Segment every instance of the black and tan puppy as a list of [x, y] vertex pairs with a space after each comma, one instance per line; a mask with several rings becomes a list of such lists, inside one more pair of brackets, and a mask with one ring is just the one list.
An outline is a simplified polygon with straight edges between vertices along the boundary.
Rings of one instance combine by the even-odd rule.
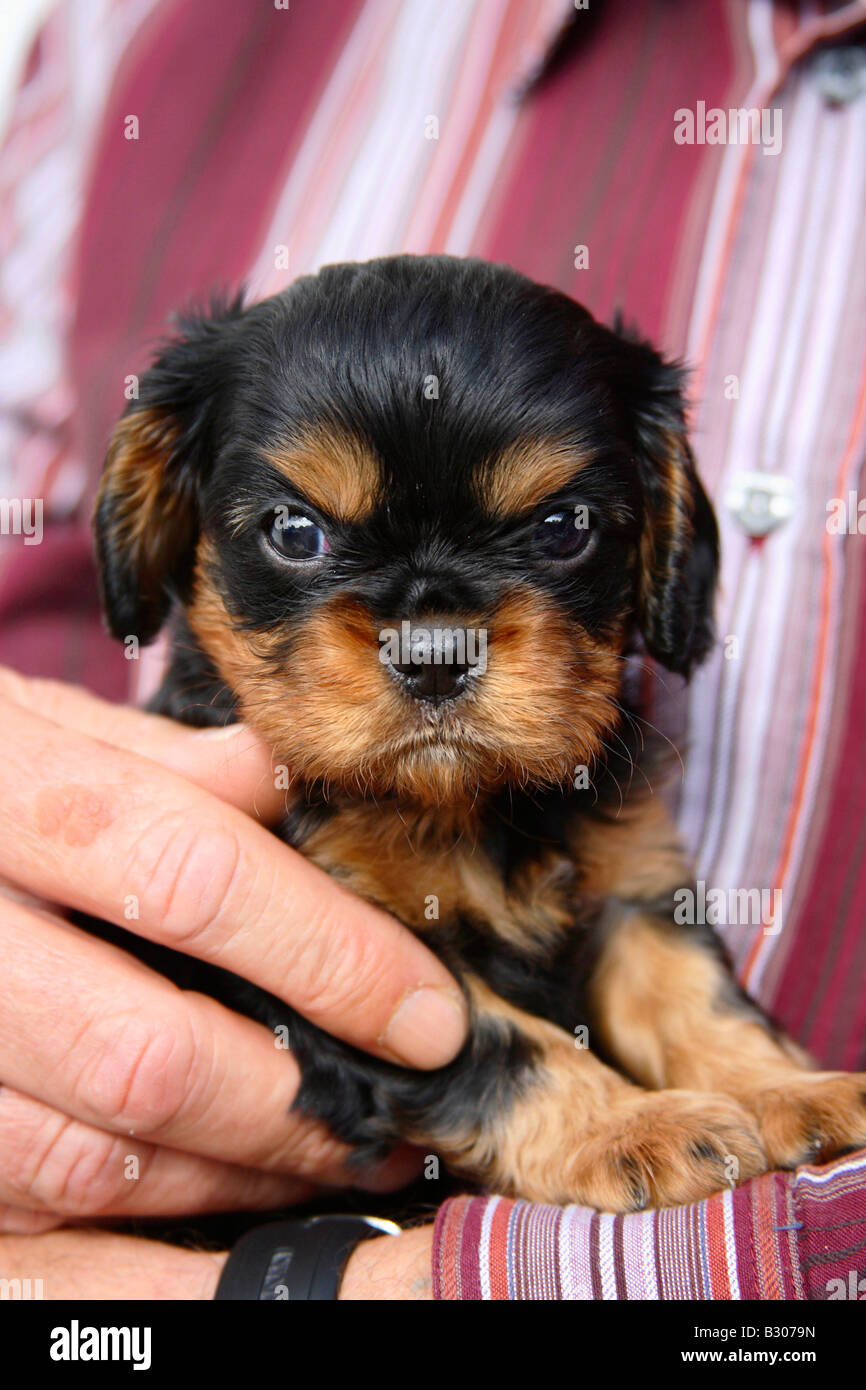
[[154, 708], [191, 725], [246, 720], [293, 776], [282, 836], [338, 879], [395, 914], [447, 961], [469, 998], [474, 1026], [464, 1052], [447, 1068], [424, 1074], [377, 1061], [330, 1037], [255, 988], [189, 959], [156, 959], [178, 981], [204, 988], [272, 1026], [287, 1022], [304, 1078], [298, 1103], [368, 1157], [408, 1138], [499, 1191], [620, 1210], [690, 1201], [752, 1174], [866, 1142], [866, 1077], [819, 1073], [739, 992], [708, 929], [675, 925], [672, 894], [691, 879], [659, 801], [623, 775], [641, 755], [625, 672], [636, 649], [685, 676], [711, 647], [717, 530], [685, 439], [680, 374], [647, 346], [612, 333], [566, 297], [505, 268], [444, 257], [401, 257], [329, 268], [246, 310], [237, 302], [190, 321], [154, 364], [114, 434], [98, 503], [96, 532], [111, 631], [149, 641], [171, 620], [174, 656]]

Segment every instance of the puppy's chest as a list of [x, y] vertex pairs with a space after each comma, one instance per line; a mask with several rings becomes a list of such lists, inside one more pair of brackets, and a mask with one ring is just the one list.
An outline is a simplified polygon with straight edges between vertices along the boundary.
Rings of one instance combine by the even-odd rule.
[[567, 849], [543, 843], [524, 847], [516, 864], [499, 845], [445, 821], [435, 813], [410, 820], [399, 808], [362, 803], [338, 807], [322, 818], [295, 817], [283, 836], [317, 865], [357, 893], [382, 906], [422, 936], [474, 927], [483, 930], [517, 952], [540, 953], [555, 945], [579, 920], [578, 870]]

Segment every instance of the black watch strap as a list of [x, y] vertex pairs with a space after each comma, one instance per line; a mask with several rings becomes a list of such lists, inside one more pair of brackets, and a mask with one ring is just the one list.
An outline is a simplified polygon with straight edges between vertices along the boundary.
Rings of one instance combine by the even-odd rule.
[[348, 1214], [318, 1216], [270, 1223], [246, 1232], [233, 1248], [223, 1269], [215, 1295], [216, 1300], [296, 1301], [336, 1299], [343, 1271], [351, 1253], [362, 1240], [384, 1234], [398, 1235], [402, 1232], [396, 1223], [382, 1218]]

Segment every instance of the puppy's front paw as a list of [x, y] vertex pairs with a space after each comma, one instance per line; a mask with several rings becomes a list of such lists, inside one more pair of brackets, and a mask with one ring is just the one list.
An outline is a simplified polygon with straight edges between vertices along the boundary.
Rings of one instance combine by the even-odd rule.
[[567, 1175], [570, 1199], [613, 1213], [691, 1203], [767, 1170], [767, 1159], [754, 1118], [734, 1100], [718, 1095], [671, 1090], [647, 1093], [616, 1106], [608, 1125], [577, 1149]]
[[866, 1146], [866, 1073], [853, 1073], [804, 1071], [786, 1075], [783, 1081], [751, 1090], [742, 1097], [743, 1103], [756, 1118], [771, 1167], [792, 1168], [804, 1162], [826, 1161], [842, 1152]]

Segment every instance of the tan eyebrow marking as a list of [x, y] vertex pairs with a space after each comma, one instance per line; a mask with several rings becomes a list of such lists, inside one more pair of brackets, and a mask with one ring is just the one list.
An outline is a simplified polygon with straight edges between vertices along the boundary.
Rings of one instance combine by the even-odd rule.
[[590, 462], [592, 455], [554, 439], [527, 439], [518, 441], [484, 465], [476, 479], [476, 492], [481, 502], [492, 515], [517, 515], [537, 504], [564, 486]]
[[273, 465], [322, 512], [343, 521], [361, 522], [374, 510], [381, 491], [382, 473], [380, 462], [369, 446], [351, 433], [324, 426], [310, 429], [283, 444], [263, 452], [263, 457]]

